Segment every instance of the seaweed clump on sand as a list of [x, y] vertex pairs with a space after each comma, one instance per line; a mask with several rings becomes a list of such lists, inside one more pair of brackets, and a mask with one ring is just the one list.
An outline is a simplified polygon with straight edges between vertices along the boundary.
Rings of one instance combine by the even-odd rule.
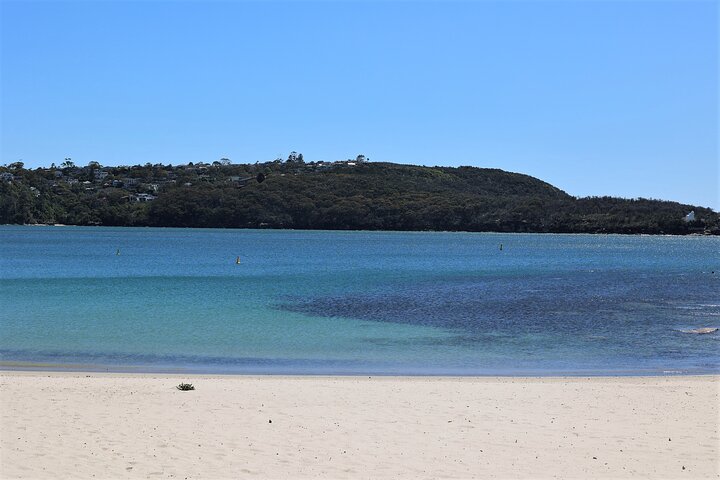
[[195, 390], [195, 388], [192, 384], [186, 383], [181, 383], [175, 387], [178, 388], [176, 389], [183, 391]]

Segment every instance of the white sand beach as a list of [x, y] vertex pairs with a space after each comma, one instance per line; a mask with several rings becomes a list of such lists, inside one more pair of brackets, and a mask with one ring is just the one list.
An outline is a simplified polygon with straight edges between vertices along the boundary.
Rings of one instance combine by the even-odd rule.
[[[720, 376], [564, 378], [326, 377], [232, 376], [74, 373], [0, 372], [0, 478], [15, 478], [383, 478], [716, 478], [720, 477], [719, 402]], [[180, 382], [193, 383], [197, 390], [184, 392], [174, 388]]]

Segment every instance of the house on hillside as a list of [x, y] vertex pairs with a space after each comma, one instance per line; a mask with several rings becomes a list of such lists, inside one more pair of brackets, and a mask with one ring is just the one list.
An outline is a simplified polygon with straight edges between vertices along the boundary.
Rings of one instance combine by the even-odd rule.
[[245, 177], [235, 176], [231, 176], [228, 178], [228, 182], [232, 183], [233, 185], [237, 187], [241, 187], [247, 185], [248, 182], [255, 179], [255, 177]]
[[134, 195], [130, 195], [128, 198], [130, 202], [139, 203], [143, 203], [152, 201], [156, 199], [156, 196], [144, 193]]

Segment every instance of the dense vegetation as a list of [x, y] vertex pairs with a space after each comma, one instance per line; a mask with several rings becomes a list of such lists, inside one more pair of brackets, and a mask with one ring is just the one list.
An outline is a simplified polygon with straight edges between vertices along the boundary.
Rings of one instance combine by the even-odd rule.
[[[84, 167], [76, 167], [69, 158], [61, 166], [28, 170], [20, 162], [0, 168], [0, 223], [191, 227], [476, 231], [519, 232], [655, 233], [677, 234], [700, 233], [720, 233], [720, 216], [710, 209], [667, 201], [603, 197], [575, 198], [549, 184], [528, 176], [499, 170], [470, 167], [425, 167], [384, 163], [369, 163], [363, 160], [329, 163], [305, 163], [300, 155], [292, 154], [288, 160], [249, 165], [232, 165], [226, 159], [214, 163], [177, 166], [150, 165], [127, 167], [103, 167], [94, 162]], [[693, 210], [695, 218], [685, 218]]]

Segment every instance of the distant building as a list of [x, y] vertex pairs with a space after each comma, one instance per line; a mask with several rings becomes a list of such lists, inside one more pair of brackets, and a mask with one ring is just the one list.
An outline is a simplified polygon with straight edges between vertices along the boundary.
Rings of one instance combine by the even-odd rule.
[[252, 180], [255, 180], [255, 177], [245, 177], [235, 176], [231, 176], [228, 178], [228, 182], [232, 182], [235, 186], [240, 187], [245, 185]]
[[134, 195], [130, 195], [129, 198], [130, 202], [143, 203], [152, 201], [156, 199], [156, 196], [148, 194], [142, 193]]
[[690, 212], [682, 219], [686, 222], [692, 222], [696, 220], [695, 212], [693, 211]]
[[94, 178], [101, 181], [105, 179], [106, 177], [110, 175], [110, 173], [106, 171], [100, 170], [96, 170], [94, 173]]

